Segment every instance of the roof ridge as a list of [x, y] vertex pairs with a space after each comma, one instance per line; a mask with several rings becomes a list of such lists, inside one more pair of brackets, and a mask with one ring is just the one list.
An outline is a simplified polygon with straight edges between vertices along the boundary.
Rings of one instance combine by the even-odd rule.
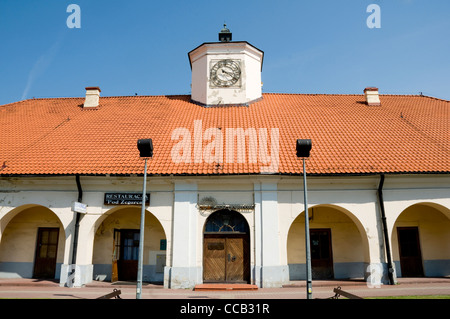
[[429, 98], [435, 100], [446, 102], [450, 102], [450, 100], [447, 100], [431, 96], [425, 95], [418, 95], [421, 97]]
[[[265, 92], [262, 94], [273, 95], [279, 94], [285, 95], [289, 95], [310, 96], [319, 96], [317, 95], [324, 96], [364, 96], [364, 93], [359, 94], [357, 93], [285, 93], [269, 92]], [[381, 93], [378, 95], [383, 96], [388, 96], [409, 97], [423, 97], [445, 102], [450, 102], [450, 100], [443, 99], [431, 96], [420, 94], [401, 94], [385, 93], [381, 94]]]
[[31, 99], [24, 99], [26, 100], [15, 101], [13, 102], [0, 105], [1, 106], [8, 106], [16, 104], [22, 103]]
[[101, 98], [108, 98], [133, 97], [160, 97], [177, 96], [191, 96], [191, 94], [163, 94], [159, 95], [153, 94], [155, 95], [121, 95], [105, 96], [101, 96]]
[[271, 92], [265, 92], [261, 94], [274, 95], [276, 94], [281, 95], [303, 95], [307, 96], [312, 95], [312, 96], [319, 95], [331, 95], [335, 96], [336, 95], [341, 96], [361, 95], [365, 95], [363, 94], [353, 94], [335, 93], [289, 93]]
[[[364, 96], [364, 93], [359, 94], [357, 93], [294, 93], [272, 92], [263, 92], [262, 95], [279, 95], [302, 96]], [[101, 98], [116, 98], [133, 97], [131, 98], [140, 97], [163, 97], [182, 96], [184, 97], [192, 95], [190, 94], [149, 94], [147, 95], [122, 95], [102, 96]], [[28, 101], [37, 100], [51, 100], [74, 99], [83, 99], [86, 97], [83, 96], [79, 97], [35, 97], [18, 101], [13, 102], [0, 105], [0, 106], [11, 105], [21, 103]], [[426, 95], [414, 94], [394, 94], [387, 93], [378, 95], [382, 96], [387, 96], [410, 97], [422, 97], [444, 102], [450, 102], [450, 100], [443, 99], [431, 96]]]
[[37, 97], [39, 98], [34, 97], [32, 98], [30, 98], [12, 102], [0, 105], [1, 106], [11, 105], [15, 104], [22, 103], [29, 101], [38, 100], [49, 100], [72, 99], [84, 99], [84, 97]]

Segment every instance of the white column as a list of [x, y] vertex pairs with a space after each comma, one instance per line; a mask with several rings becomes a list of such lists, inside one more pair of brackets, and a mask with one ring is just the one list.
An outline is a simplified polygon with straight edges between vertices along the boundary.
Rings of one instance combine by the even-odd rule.
[[280, 257], [280, 238], [279, 233], [277, 183], [267, 183], [263, 182], [259, 184], [255, 184], [255, 241], [256, 248], [255, 263], [255, 283], [261, 287], [280, 287], [285, 283], [287, 283], [289, 274], [287, 265], [282, 265]]
[[197, 284], [202, 283], [202, 267], [196, 264], [197, 254], [200, 253], [197, 248], [197, 231], [197, 220], [198, 214], [196, 206], [197, 202], [197, 183], [177, 182], [175, 184], [173, 223], [172, 248], [172, 261], [171, 266], [165, 268], [165, 280], [167, 288], [192, 288]]
[[261, 219], [262, 215], [261, 210], [262, 195], [261, 191], [261, 187], [259, 183], [254, 183], [254, 201], [255, 205], [254, 214], [254, 254], [255, 252], [254, 261], [254, 267], [253, 276], [254, 284], [258, 286], [258, 287], [262, 287], [262, 237], [262, 224]]
[[[80, 219], [79, 226], [78, 241], [76, 259], [76, 264], [73, 263], [72, 256], [73, 246], [70, 250], [70, 256], [71, 264], [62, 264], [61, 271], [60, 286], [67, 286], [69, 281], [70, 283], [73, 276], [73, 287], [81, 287], [88, 283], [92, 282], [93, 278], [93, 264], [92, 264], [94, 240], [95, 234], [94, 223], [98, 216], [89, 214], [87, 215], [82, 215]], [[75, 224], [76, 214], [74, 214], [73, 224]], [[74, 236], [74, 228], [70, 235]], [[73, 245], [73, 239], [71, 238], [70, 244]], [[72, 274], [74, 269], [76, 274]]]

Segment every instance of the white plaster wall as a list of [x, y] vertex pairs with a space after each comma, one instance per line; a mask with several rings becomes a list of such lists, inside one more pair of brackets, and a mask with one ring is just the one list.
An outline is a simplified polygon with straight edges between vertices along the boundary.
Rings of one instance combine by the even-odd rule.
[[261, 63], [262, 65], [261, 57], [251, 53], [252, 52], [248, 52], [245, 56], [244, 61], [245, 59], [246, 77], [246, 101], [252, 101], [261, 98], [262, 94]]
[[[151, 194], [150, 211], [161, 223], [167, 238], [167, 267], [191, 268], [189, 276], [191, 282], [202, 282], [203, 227], [207, 216], [202, 216], [196, 206], [199, 197], [213, 195], [219, 203], [256, 204], [253, 212], [243, 214], [250, 226], [252, 278], [257, 284], [264, 276], [263, 267], [282, 267], [288, 265], [287, 244], [289, 230], [293, 222], [303, 209], [302, 177], [260, 176], [237, 176], [174, 178], [162, 177], [150, 178], [147, 189]], [[319, 205], [334, 205], [352, 221], [360, 234], [364, 253], [363, 262], [377, 263], [386, 261], [377, 192], [379, 176], [357, 176], [353, 177], [308, 177], [308, 203], [310, 208]], [[60, 221], [65, 232], [64, 264], [70, 262], [75, 215], [71, 210], [72, 202], [77, 200], [78, 194], [74, 177], [34, 177], [30, 178], [0, 178], [0, 238], [8, 224], [16, 214], [31, 205], [39, 205], [49, 208]], [[393, 239], [394, 225], [403, 211], [415, 204], [439, 205], [442, 218], [450, 219], [450, 177], [446, 175], [387, 175], [383, 191], [389, 236]], [[89, 267], [92, 263], [94, 239], [95, 232], [103, 220], [114, 211], [114, 207], [103, 205], [104, 192], [142, 192], [142, 179], [135, 177], [81, 177], [83, 192], [83, 202], [89, 206], [80, 223], [77, 263]], [[426, 258], [443, 258], [447, 255], [431, 252]], [[425, 246], [433, 245], [432, 241], [428, 241]]]
[[202, 59], [197, 59], [192, 62], [191, 91], [191, 96], [192, 100], [205, 104], [207, 104], [207, 93], [209, 84], [208, 77], [209, 77], [208, 72], [209, 66], [208, 61], [206, 57]]

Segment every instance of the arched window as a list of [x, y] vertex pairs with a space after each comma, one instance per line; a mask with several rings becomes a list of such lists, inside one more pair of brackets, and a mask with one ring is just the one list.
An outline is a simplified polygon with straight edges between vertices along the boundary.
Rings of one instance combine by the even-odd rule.
[[207, 233], [249, 233], [249, 229], [248, 224], [244, 217], [239, 213], [235, 211], [225, 210], [220, 210], [210, 215], [207, 220], [205, 226], [204, 232]]

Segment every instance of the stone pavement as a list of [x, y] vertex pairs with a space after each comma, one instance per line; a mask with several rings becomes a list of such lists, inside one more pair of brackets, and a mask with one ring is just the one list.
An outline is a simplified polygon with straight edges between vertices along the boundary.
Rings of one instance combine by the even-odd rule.
[[[147, 316], [152, 315], [165, 318], [205, 317], [216, 318], [286, 318], [312, 315], [322, 318], [332, 317], [359, 318], [377, 313], [391, 316], [398, 313], [403, 318], [413, 317], [427, 309], [435, 314], [447, 313], [448, 300], [388, 300], [384, 299], [368, 301], [369, 305], [361, 305], [361, 300], [318, 300], [334, 296], [333, 289], [340, 286], [342, 290], [361, 297], [411, 295], [450, 295], [450, 278], [399, 278], [396, 286], [383, 285], [379, 288], [368, 288], [365, 281], [313, 281], [312, 288], [313, 300], [307, 300], [305, 282], [295, 281], [282, 288], [260, 288], [255, 290], [199, 291], [191, 289], [166, 289], [159, 285], [143, 283], [142, 300], [136, 300], [136, 284], [128, 282], [111, 283], [95, 281], [81, 288], [60, 287], [59, 282], [29, 279], [0, 279], [0, 308], [12, 310], [7, 313], [20, 314], [21, 317], [32, 316], [44, 311], [48, 314], [89, 317], [114, 317]], [[100, 300], [96, 299], [111, 292], [115, 289], [121, 290], [120, 299]]]
[[[131, 282], [124, 282], [112, 283], [95, 281], [81, 288], [60, 287], [59, 282], [48, 280], [26, 279], [0, 279], [0, 299], [83, 299], [95, 299], [112, 292], [114, 288], [121, 291], [120, 299], [136, 299], [136, 284]], [[368, 288], [366, 281], [343, 281], [337, 280], [312, 282], [312, 295], [314, 299], [324, 299], [334, 296], [333, 289], [339, 286], [345, 291], [364, 298], [371, 297], [414, 295], [450, 295], [450, 278], [398, 278], [398, 285], [383, 285], [379, 288]], [[205, 291], [194, 291], [190, 289], [166, 289], [159, 285], [143, 283], [142, 299], [185, 299], [189, 300], [210, 299], [265, 299], [306, 299], [306, 289], [304, 281], [293, 281], [282, 288], [261, 288], [257, 290]]]

